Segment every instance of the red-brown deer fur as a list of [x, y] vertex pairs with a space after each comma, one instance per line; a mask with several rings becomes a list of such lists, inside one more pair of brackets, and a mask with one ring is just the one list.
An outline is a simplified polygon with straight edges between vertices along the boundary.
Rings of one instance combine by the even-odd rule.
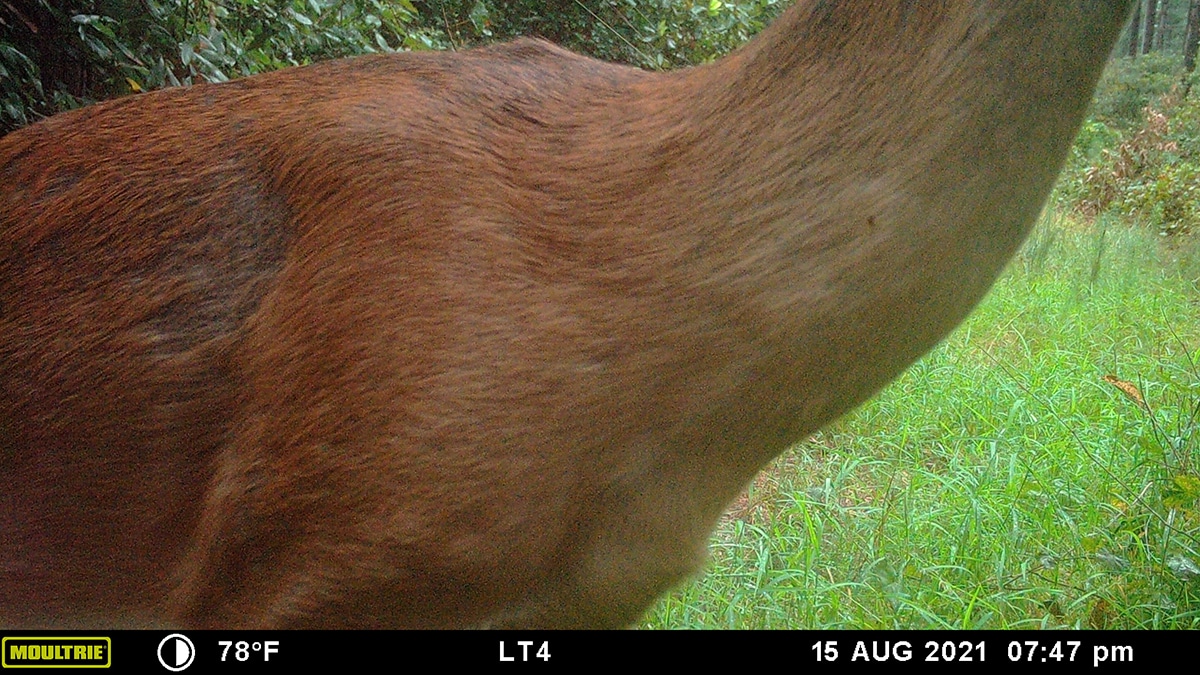
[[725, 507], [769, 459], [871, 395], [950, 331], [986, 292], [1039, 213], [1126, 15], [1130, 0], [801, 0], [756, 40], [718, 63], [665, 74], [600, 63], [531, 39], [463, 53], [371, 56], [126, 98], [56, 116], [0, 138], [0, 624], [14, 626], [175, 625], [189, 627], [616, 627], [632, 623], [658, 595], [702, 566], [708, 534]]

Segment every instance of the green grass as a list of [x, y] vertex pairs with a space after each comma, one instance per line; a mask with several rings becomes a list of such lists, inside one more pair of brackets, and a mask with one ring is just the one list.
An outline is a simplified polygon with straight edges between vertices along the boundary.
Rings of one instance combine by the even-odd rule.
[[[964, 325], [868, 404], [782, 455], [735, 504], [711, 540], [712, 561], [703, 576], [661, 600], [642, 622], [646, 628], [1200, 628], [1200, 432], [1200, 299], [1196, 245], [1177, 237], [1172, 248], [1144, 229], [1111, 222], [1086, 225], [1054, 217], [1045, 219], [993, 291]], [[1109, 373], [1137, 387], [1149, 408], [1101, 378]]]

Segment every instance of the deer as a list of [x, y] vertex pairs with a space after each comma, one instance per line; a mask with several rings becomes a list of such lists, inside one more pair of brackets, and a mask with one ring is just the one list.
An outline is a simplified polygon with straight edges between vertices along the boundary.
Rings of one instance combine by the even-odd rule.
[[634, 624], [661, 594], [703, 569], [710, 534], [727, 506], [771, 459], [863, 402], [946, 336], [984, 296], [1038, 218], [1130, 9], [1130, 0], [798, 0], [751, 42], [712, 63], [660, 73], [597, 61], [532, 38], [458, 52], [370, 55], [120, 98], [52, 116], [0, 138], [0, 591], [0, 624], [18, 627], [173, 626], [189, 628], [618, 628]]

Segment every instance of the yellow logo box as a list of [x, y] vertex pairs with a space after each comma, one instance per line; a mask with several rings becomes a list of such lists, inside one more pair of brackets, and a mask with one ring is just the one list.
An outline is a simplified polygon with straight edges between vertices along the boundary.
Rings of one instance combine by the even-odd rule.
[[107, 637], [5, 637], [2, 641], [2, 658], [0, 662], [4, 668], [60, 668], [64, 667], [81, 668], [108, 668], [111, 664], [111, 639]]

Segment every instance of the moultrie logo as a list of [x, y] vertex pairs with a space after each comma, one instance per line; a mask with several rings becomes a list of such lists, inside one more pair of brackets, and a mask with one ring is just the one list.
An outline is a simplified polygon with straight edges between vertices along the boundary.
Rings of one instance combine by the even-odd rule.
[[0, 646], [2, 653], [0, 662], [4, 668], [51, 668], [60, 667], [83, 668], [108, 668], [111, 664], [111, 639], [107, 637], [4, 637]]

